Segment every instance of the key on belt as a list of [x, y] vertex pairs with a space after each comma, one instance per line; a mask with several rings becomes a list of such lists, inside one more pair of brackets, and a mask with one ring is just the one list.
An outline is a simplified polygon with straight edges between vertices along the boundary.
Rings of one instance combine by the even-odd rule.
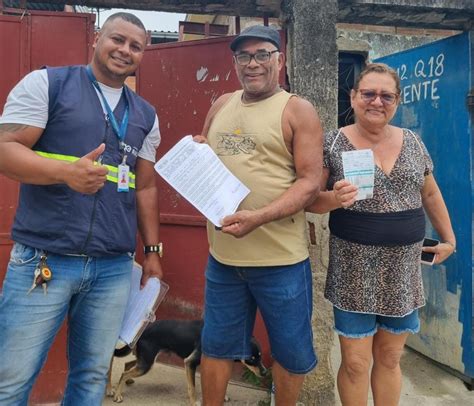
[[52, 278], [52, 274], [51, 270], [47, 264], [46, 260], [48, 255], [44, 254], [40, 256], [40, 261], [37, 268], [35, 269], [33, 283], [27, 294], [28, 295], [39, 285], [41, 284], [45, 295], [47, 294], [47, 284]]

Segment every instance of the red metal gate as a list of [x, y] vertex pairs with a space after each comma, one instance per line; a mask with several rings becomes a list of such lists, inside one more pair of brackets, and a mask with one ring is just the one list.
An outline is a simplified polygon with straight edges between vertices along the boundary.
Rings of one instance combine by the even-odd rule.
[[[54, 13], [37, 11], [18, 16], [10, 15], [0, 15], [0, 109], [2, 109], [8, 94], [15, 84], [26, 74], [45, 65], [53, 66], [73, 64], [84, 64], [88, 62], [92, 54], [95, 15], [88, 14]], [[63, 328], [57, 338], [49, 355], [46, 363], [32, 393], [30, 400], [32, 404], [56, 402], [60, 400], [64, 391], [64, 385], [67, 369], [67, 363], [65, 355], [65, 343], [66, 329]], [[17, 204], [18, 188], [18, 183], [10, 180], [0, 174], [0, 282], [3, 281], [12, 244], [10, 237], [10, 231]]]

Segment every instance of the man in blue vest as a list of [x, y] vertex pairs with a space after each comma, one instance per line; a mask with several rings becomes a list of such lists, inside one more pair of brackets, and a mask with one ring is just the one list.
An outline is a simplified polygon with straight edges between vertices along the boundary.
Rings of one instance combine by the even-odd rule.
[[26, 405], [29, 394], [55, 336], [67, 315], [69, 373], [63, 401], [64, 405], [100, 405], [103, 398], [109, 364], [118, 336], [129, 292], [137, 227], [145, 246], [146, 257], [143, 266], [142, 286], [152, 277], [163, 277], [160, 262], [159, 218], [154, 167], [155, 153], [160, 140], [158, 121], [154, 107], [123, 85], [125, 79], [135, 71], [142, 59], [146, 43], [146, 31], [141, 21], [132, 14], [118, 13], [108, 18], [94, 42], [94, 54], [90, 65], [43, 69], [29, 73], [10, 93], [0, 121], [0, 172], [21, 183], [19, 202], [11, 234], [14, 243], [0, 299], [0, 405]]

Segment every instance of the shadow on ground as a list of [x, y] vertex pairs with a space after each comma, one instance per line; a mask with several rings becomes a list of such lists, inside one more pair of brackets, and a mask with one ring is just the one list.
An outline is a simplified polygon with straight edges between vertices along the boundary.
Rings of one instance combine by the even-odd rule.
[[[126, 385], [123, 394], [123, 403], [114, 403], [111, 397], [104, 398], [103, 406], [116, 406], [120, 405], [127, 406], [146, 406], [151, 405], [158, 406], [188, 406], [189, 404], [187, 393], [187, 388], [184, 368], [159, 363], [155, 363], [151, 371], [144, 376], [137, 378], [132, 385]], [[269, 395], [266, 391], [254, 388], [239, 382], [232, 381], [228, 388], [227, 394], [230, 399], [225, 406], [257, 406], [261, 400], [264, 404], [269, 405]], [[116, 385], [124, 368], [124, 363], [135, 358], [131, 355], [127, 357], [119, 359], [115, 358], [112, 373], [112, 383]], [[196, 375], [196, 391], [199, 399], [201, 398], [200, 377], [199, 372]]]

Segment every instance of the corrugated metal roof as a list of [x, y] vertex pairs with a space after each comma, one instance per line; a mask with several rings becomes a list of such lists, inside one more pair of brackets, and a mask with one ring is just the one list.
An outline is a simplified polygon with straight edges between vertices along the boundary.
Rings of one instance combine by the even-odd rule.
[[[26, 8], [29, 10], [55, 11], [63, 11], [66, 4], [66, 2], [57, 4], [42, 3], [30, 2], [26, 2]], [[7, 0], [3, 0], [4, 7], [11, 8], [22, 8], [19, 1]]]

